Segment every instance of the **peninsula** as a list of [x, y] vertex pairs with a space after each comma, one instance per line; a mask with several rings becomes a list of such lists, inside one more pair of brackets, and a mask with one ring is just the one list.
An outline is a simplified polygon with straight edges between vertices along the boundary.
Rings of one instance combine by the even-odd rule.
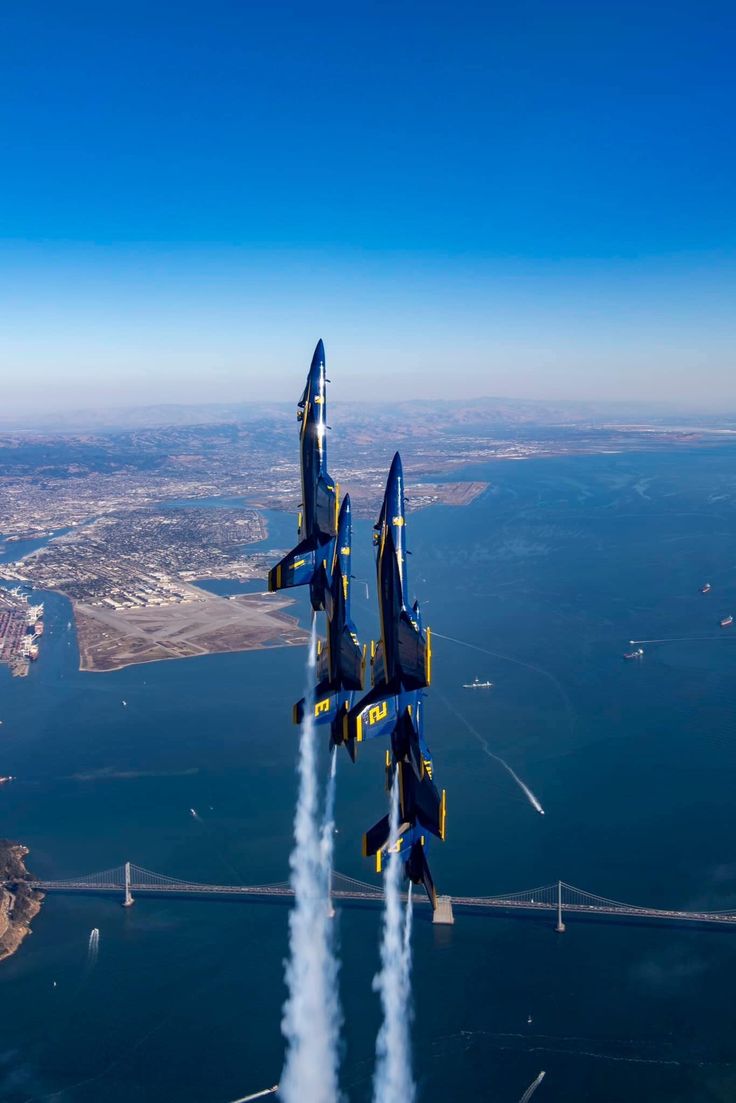
[[30, 877], [24, 863], [28, 848], [5, 839], [0, 839], [0, 961], [12, 955], [19, 947], [23, 940], [30, 932], [30, 922], [40, 909], [43, 898], [43, 894], [28, 885]]

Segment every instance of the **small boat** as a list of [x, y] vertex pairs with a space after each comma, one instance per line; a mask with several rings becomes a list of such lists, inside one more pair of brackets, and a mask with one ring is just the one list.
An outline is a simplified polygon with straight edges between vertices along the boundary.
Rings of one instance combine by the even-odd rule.
[[644, 654], [644, 649], [640, 647], [630, 652], [624, 653], [624, 660], [634, 660], [641, 659]]
[[127, 702], [126, 700], [122, 700], [122, 706], [125, 708], [127, 708]]
[[533, 1022], [533, 1018], [532, 1018], [531, 1014], [529, 1014], [527, 1019], [527, 1023], [530, 1024]]
[[462, 688], [475, 689], [488, 689], [493, 687], [494, 683], [488, 680], [481, 682], [476, 676], [472, 683], [463, 684]]
[[711, 584], [707, 582], [701, 587], [701, 588], [700, 592], [704, 594], [710, 592], [711, 588]]
[[734, 619], [732, 615], [730, 615], [725, 617], [720, 620], [720, 627], [724, 628], [732, 625]]

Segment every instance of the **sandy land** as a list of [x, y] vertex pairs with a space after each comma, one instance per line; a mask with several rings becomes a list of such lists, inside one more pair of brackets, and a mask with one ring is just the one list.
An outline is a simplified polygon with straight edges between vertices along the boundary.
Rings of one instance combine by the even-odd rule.
[[23, 880], [28, 876], [23, 860], [28, 853], [27, 848], [0, 839], [0, 862], [2, 879], [9, 880], [10, 884], [0, 886], [0, 961], [10, 956], [17, 951], [23, 940], [30, 932], [30, 922], [40, 909], [43, 898], [43, 894], [29, 887]]
[[134, 664], [191, 657], [214, 653], [251, 650], [307, 643], [307, 635], [298, 625], [296, 618], [284, 614], [282, 610], [293, 604], [293, 600], [280, 594], [249, 594], [228, 598], [208, 593], [191, 586], [190, 600], [166, 606], [117, 610], [80, 603], [73, 604], [80, 652], [80, 670], [102, 673]]

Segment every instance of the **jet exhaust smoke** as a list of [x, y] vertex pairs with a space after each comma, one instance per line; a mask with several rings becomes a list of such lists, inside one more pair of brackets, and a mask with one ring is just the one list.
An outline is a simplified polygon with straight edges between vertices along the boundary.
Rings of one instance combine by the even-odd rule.
[[[326, 865], [325, 824], [319, 818], [314, 706], [314, 689], [316, 662], [316, 629], [313, 617], [306, 673], [305, 712], [300, 734], [298, 765], [298, 794], [294, 828], [294, 844], [290, 860], [291, 880], [295, 902], [289, 918], [290, 944], [286, 970], [287, 998], [283, 1008], [282, 1031], [287, 1043], [285, 1062], [279, 1089], [280, 1098], [286, 1103], [334, 1103], [338, 1098], [338, 1040], [341, 1018], [337, 990], [338, 965], [332, 944], [332, 925], [329, 919], [329, 869]], [[334, 765], [326, 797], [334, 802]], [[331, 865], [332, 830], [330, 830], [329, 857]]]
[[400, 883], [401, 873], [401, 860], [397, 845], [399, 824], [398, 780], [395, 773], [391, 791], [388, 865], [384, 877], [384, 893], [385, 899], [381, 951], [381, 969], [374, 978], [373, 987], [380, 995], [383, 1013], [383, 1021], [377, 1037], [373, 1097], [374, 1103], [414, 1103], [415, 1087], [412, 1072], [409, 1027], [411, 1015], [410, 995], [412, 904], [410, 885], [406, 908], [402, 915]]
[[492, 752], [486, 740], [475, 728], [451, 703], [443, 694], [439, 694], [441, 699], [449, 710], [460, 720], [477, 740], [488, 757], [497, 761], [512, 778], [523, 793], [532, 807], [541, 815], [546, 814], [539, 800], [532, 791], [501, 756]]
[[331, 758], [325, 800], [325, 805], [320, 840], [322, 864], [327, 887], [328, 911], [332, 917], [331, 891], [334, 844], [336, 777], [337, 759], [337, 748], [333, 746], [331, 750]]

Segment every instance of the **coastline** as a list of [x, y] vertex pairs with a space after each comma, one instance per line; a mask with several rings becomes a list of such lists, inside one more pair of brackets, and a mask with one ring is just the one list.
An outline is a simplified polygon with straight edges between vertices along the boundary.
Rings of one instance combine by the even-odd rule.
[[31, 933], [31, 922], [41, 909], [44, 894], [26, 884], [31, 879], [23, 861], [29, 852], [25, 846], [5, 840], [0, 840], [0, 869], [3, 883], [0, 889], [0, 962], [16, 953], [26, 936]]

